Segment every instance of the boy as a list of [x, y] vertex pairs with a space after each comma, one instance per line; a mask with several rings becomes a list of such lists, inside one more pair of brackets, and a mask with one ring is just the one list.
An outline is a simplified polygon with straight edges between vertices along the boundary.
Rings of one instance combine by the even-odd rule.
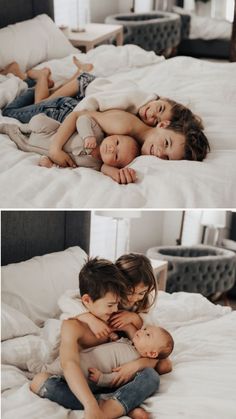
[[[46, 397], [70, 409], [80, 410], [85, 409], [85, 419], [110, 419], [117, 418], [129, 412], [130, 417], [137, 418], [137, 410], [139, 414], [141, 410], [135, 408], [159, 388], [159, 376], [152, 368], [147, 368], [137, 374], [133, 380], [112, 393], [104, 396], [100, 394], [93, 395], [85, 378], [81, 368], [81, 359], [80, 352], [84, 349], [107, 342], [107, 337], [96, 338], [87, 325], [81, 321], [74, 319], [70, 319], [63, 322], [61, 332], [60, 357], [60, 361], [64, 376], [64, 378], [56, 376], [51, 377], [46, 373], [40, 373], [35, 376], [31, 384], [31, 390], [42, 397]], [[83, 303], [90, 312], [90, 313], [104, 321], [108, 321], [112, 313], [117, 311], [119, 299], [124, 298], [126, 290], [123, 283], [123, 278], [118, 269], [114, 264], [106, 260], [94, 258], [88, 261], [81, 270], [79, 276], [80, 292]]]
[[[123, 173], [132, 173], [133, 169], [126, 167], [132, 160], [140, 154], [140, 148], [136, 141], [130, 136], [119, 135], [115, 135], [104, 138], [104, 133], [94, 119], [86, 115], [81, 115], [76, 122], [76, 132], [72, 134], [64, 146], [64, 150], [72, 160], [74, 162], [73, 167], [88, 167], [106, 174], [119, 183]], [[39, 165], [50, 168], [55, 164], [48, 158], [50, 146], [53, 144], [53, 137], [57, 132], [61, 124], [53, 119], [43, 114], [38, 114], [32, 118], [28, 124], [21, 124], [21, 126], [13, 124], [0, 124], [0, 132], [8, 134], [11, 139], [15, 142], [19, 149], [30, 152], [35, 152], [44, 156], [40, 159]], [[111, 170], [109, 166], [113, 166]]]

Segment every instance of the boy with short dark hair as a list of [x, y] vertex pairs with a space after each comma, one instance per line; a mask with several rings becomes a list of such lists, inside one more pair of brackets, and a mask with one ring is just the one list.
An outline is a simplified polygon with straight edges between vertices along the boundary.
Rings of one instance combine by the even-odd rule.
[[[143, 401], [157, 390], [159, 386], [159, 376], [153, 368], [147, 368], [136, 374], [133, 380], [109, 394], [93, 394], [81, 369], [80, 351], [87, 348], [107, 342], [107, 337], [96, 338], [87, 324], [74, 318], [63, 321], [61, 332], [60, 361], [64, 377], [52, 375], [45, 372], [37, 374], [34, 378], [30, 387], [32, 391], [42, 397], [47, 398], [69, 409], [80, 410], [85, 410], [85, 419], [114, 419], [126, 414], [135, 419], [139, 417], [141, 409], [144, 418], [149, 416], [144, 410], [138, 407]], [[118, 311], [118, 303], [125, 290], [122, 276], [118, 268], [111, 262], [101, 259], [95, 258], [89, 260], [82, 269], [79, 276], [82, 302], [91, 313], [106, 322], [112, 313]]]

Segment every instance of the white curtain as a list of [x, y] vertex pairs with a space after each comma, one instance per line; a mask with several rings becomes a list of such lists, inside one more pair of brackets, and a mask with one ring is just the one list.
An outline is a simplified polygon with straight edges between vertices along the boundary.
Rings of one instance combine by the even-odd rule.
[[82, 28], [86, 24], [90, 22], [90, 0], [54, 0], [54, 5], [55, 21], [58, 26], [68, 26], [72, 28]]
[[93, 212], [91, 214], [91, 221], [90, 244], [90, 256], [94, 257], [97, 256], [101, 257], [106, 258], [113, 261], [122, 254], [126, 253], [128, 244], [129, 236], [129, 224], [130, 220], [126, 219], [121, 219], [109, 217], [104, 214], [105, 216], [97, 215]]

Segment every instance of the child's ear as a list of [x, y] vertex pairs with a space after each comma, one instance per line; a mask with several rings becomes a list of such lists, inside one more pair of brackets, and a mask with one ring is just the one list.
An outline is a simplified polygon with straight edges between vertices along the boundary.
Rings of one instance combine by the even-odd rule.
[[163, 128], [167, 128], [170, 124], [171, 121], [167, 120], [162, 120], [164, 121], [159, 122], [158, 127]]
[[81, 298], [82, 302], [85, 304], [89, 304], [91, 302], [91, 298], [90, 298], [89, 294], [84, 294]]
[[158, 354], [158, 352], [156, 351], [151, 351], [147, 352], [147, 357], [150, 358], [157, 358]]

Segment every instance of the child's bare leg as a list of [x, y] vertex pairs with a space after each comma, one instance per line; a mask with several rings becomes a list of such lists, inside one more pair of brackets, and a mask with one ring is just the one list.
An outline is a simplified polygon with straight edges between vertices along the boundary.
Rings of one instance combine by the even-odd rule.
[[18, 63], [16, 62], [12, 62], [3, 69], [0, 72], [0, 74], [5, 75], [9, 74], [10, 73], [18, 77], [23, 80], [25, 80], [27, 78], [27, 74], [21, 71]]
[[60, 86], [56, 89], [53, 89], [53, 91], [48, 98], [53, 99], [57, 97], [67, 96], [71, 96], [72, 97], [76, 95], [79, 89], [79, 83], [77, 79], [78, 76], [82, 73], [91, 71], [93, 68], [93, 64], [84, 64], [79, 61], [76, 57], [73, 57], [73, 61], [77, 68], [76, 72], [74, 73], [72, 77], [68, 79]]
[[73, 57], [73, 62], [81, 72], [88, 72], [92, 71], [93, 67], [94, 67], [92, 63], [83, 63], [78, 59], [74, 56]]
[[116, 400], [112, 399], [107, 399], [109, 400], [99, 400], [99, 406], [103, 413], [104, 413], [104, 417], [107, 419], [115, 419], [120, 417], [124, 415], [124, 409], [122, 405]]
[[77, 77], [80, 73], [81, 72], [77, 72], [76, 75], [73, 76], [72, 80], [68, 81], [52, 93], [48, 98], [49, 100], [59, 97], [70, 96], [72, 97], [76, 95], [79, 89], [79, 83], [77, 79]]
[[39, 70], [33, 69], [29, 70], [27, 73], [28, 77], [32, 78], [32, 79], [36, 80], [35, 91], [35, 98], [34, 103], [38, 103], [48, 98], [49, 96], [49, 89], [54, 83], [50, 78], [51, 73], [50, 69], [46, 68], [44, 68]]
[[46, 156], [42, 156], [39, 161], [38, 165], [42, 167], [50, 168], [53, 167], [54, 163], [53, 162], [50, 158]]

